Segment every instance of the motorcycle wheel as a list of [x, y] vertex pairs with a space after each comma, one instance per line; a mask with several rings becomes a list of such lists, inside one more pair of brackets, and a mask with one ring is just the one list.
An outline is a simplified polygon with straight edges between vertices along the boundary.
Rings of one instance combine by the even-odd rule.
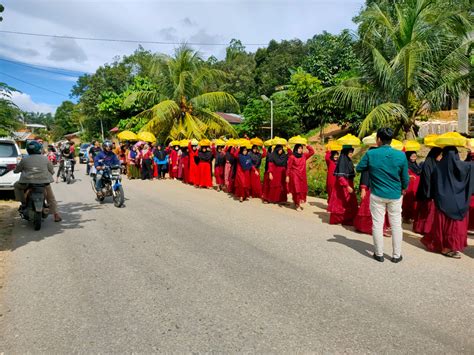
[[42, 212], [35, 212], [34, 214], [34, 218], [33, 222], [34, 226], [34, 230], [38, 231], [39, 230], [41, 229], [42, 217]]
[[124, 203], [124, 192], [122, 186], [118, 186], [120, 187], [115, 191], [114, 199], [113, 197], [115, 207], [122, 207]]
[[68, 185], [69, 184], [72, 182], [72, 174], [69, 170], [66, 177], [66, 181]]

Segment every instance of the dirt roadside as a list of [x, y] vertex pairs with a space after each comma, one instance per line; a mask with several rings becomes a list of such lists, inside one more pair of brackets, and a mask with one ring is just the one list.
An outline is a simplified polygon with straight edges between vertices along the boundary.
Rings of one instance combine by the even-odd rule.
[[[18, 204], [12, 201], [0, 201], [0, 294], [6, 279], [6, 274], [8, 266], [8, 259], [11, 252], [11, 245], [13, 241], [12, 231], [17, 214], [17, 210]], [[1, 307], [0, 306], [0, 318], [3, 314]], [[1, 300], [1, 293], [0, 298]]]

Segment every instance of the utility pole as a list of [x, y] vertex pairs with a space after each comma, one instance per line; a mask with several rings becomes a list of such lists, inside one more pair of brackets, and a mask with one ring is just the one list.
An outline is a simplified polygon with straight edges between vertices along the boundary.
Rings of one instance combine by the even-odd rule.
[[270, 103], [270, 112], [271, 118], [270, 116], [271, 124], [271, 139], [273, 139], [273, 101], [270, 99], [265, 95], [261, 95], [262, 100], [265, 101], [269, 101]]

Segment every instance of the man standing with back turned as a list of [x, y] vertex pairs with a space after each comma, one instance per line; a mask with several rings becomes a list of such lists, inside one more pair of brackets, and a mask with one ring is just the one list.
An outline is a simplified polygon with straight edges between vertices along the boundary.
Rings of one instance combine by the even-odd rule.
[[371, 191], [370, 202], [370, 207], [373, 223], [372, 233], [374, 242], [374, 259], [380, 262], [384, 262], [383, 249], [383, 228], [386, 210], [387, 211], [392, 231], [392, 238], [393, 252], [391, 261], [398, 264], [402, 259], [401, 250], [402, 236], [403, 236], [401, 215], [402, 209], [402, 196], [409, 184], [408, 165], [405, 154], [390, 147], [394, 132], [391, 128], [382, 128], [377, 131], [377, 149], [370, 150], [365, 154], [356, 168], [357, 172], [368, 171], [370, 176], [370, 187]]

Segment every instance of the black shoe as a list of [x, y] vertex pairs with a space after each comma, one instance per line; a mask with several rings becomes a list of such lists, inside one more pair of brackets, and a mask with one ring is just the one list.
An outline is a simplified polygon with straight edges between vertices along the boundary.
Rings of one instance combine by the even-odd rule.
[[394, 263], [398, 263], [402, 261], [403, 259], [403, 258], [400, 254], [400, 257], [396, 258], [392, 257], [391, 261]]
[[384, 262], [384, 256], [378, 256], [375, 254], [373, 254], [373, 258], [377, 261], [380, 262]]

